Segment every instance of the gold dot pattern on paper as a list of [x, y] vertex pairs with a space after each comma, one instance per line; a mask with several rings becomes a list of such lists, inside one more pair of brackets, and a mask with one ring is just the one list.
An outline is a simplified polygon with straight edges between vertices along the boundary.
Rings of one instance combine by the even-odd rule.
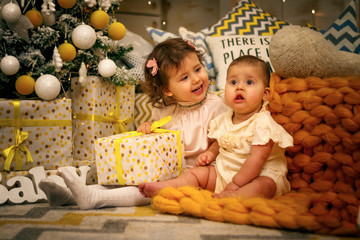
[[98, 184], [107, 185], [120, 184], [117, 177], [116, 166], [115, 146], [109, 143], [116, 139], [121, 139], [119, 147], [120, 151], [119, 154], [122, 159], [121, 163], [122, 167], [124, 183], [126, 185], [137, 185], [143, 182], [150, 182], [167, 180], [177, 177], [179, 173], [179, 165], [177, 157], [178, 152], [176, 135], [172, 133], [156, 133], [126, 138], [130, 133], [121, 134], [100, 139], [95, 143], [97, 164]]
[[[24, 171], [37, 166], [43, 166], [47, 170], [56, 169], [65, 166], [70, 166], [73, 164], [72, 151], [72, 126], [39, 126], [25, 127], [21, 126], [20, 131], [28, 132], [28, 136], [22, 145], [28, 149], [33, 159], [33, 162], [28, 162], [24, 152], [19, 152], [22, 160], [22, 169]], [[20, 120], [39, 120], [43, 121], [50, 120], [71, 120], [71, 99], [58, 99], [53, 101], [31, 100], [21, 100], [20, 105]], [[0, 137], [0, 152], [16, 144], [15, 141], [15, 127], [0, 127], [2, 134]], [[3, 119], [13, 119], [14, 111], [13, 101], [9, 100], [2, 100], [0, 104], [1, 113], [0, 117]], [[6, 158], [0, 154], [0, 169], [2, 169]], [[13, 160], [10, 167], [10, 171], [14, 171], [15, 163]]]
[[[111, 112], [114, 112], [116, 107], [116, 87], [109, 82], [105, 81], [101, 78], [95, 76], [87, 77], [86, 85], [84, 87], [79, 83], [78, 78], [73, 78], [71, 83], [72, 87], [71, 98], [72, 96], [72, 106], [73, 114], [87, 114], [95, 116], [109, 116]], [[76, 119], [73, 121], [74, 137], [74, 158], [78, 159], [95, 160], [94, 142], [100, 138], [117, 134], [116, 133], [116, 128], [114, 123], [107, 123], [95, 121]], [[120, 120], [135, 116], [134, 115], [135, 86], [123, 86], [125, 87], [120, 87], [118, 100], [119, 104]]]

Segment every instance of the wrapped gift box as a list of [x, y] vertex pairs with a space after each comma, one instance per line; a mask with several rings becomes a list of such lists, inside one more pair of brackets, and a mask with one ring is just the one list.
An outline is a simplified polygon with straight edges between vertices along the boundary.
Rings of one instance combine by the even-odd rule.
[[83, 86], [80, 82], [78, 78], [73, 78], [71, 87], [72, 109], [74, 117], [73, 124], [74, 156], [74, 160], [95, 161], [94, 150], [94, 144], [97, 139], [103, 137], [117, 134], [126, 131], [133, 130], [134, 103], [135, 95], [135, 86], [115, 86], [109, 82], [105, 81], [101, 78], [94, 76], [88, 76]]
[[74, 167], [79, 168], [83, 166], [87, 166], [90, 168], [88, 172], [87, 173], [86, 180], [86, 184], [88, 185], [97, 184], [97, 178], [96, 165], [96, 161], [94, 160], [75, 160], [74, 158]]
[[72, 130], [71, 99], [59, 99], [51, 101], [37, 100], [10, 100], [0, 99], [0, 171], [25, 171], [37, 166], [43, 166], [47, 170], [53, 170], [63, 166], [69, 166], [73, 164], [72, 149]]
[[129, 132], [98, 139], [95, 145], [98, 183], [102, 185], [137, 185], [143, 182], [151, 182], [167, 180], [179, 176], [185, 166], [183, 148], [179, 131], [170, 131], [164, 130], [164, 132], [153, 133], [149, 134], [144, 134], [136, 132]]

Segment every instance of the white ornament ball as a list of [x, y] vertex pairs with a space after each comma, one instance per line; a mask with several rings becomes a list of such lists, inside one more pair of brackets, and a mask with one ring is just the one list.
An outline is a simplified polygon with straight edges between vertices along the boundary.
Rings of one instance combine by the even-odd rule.
[[72, 41], [76, 47], [80, 48], [81, 49], [88, 49], [92, 47], [95, 44], [96, 40], [96, 33], [94, 29], [90, 26], [85, 24], [83, 24], [78, 26], [73, 30], [72, 35]]
[[14, 3], [10, 2], [2, 7], [1, 11], [2, 15], [3, 18], [6, 22], [11, 23], [17, 22], [21, 15], [21, 11], [18, 5]]
[[56, 98], [59, 94], [61, 89], [60, 82], [55, 76], [48, 74], [46, 74], [41, 76], [36, 80], [35, 85], [35, 91], [36, 93], [41, 99], [46, 100], [51, 100]]
[[7, 75], [12, 75], [16, 74], [19, 70], [20, 66], [20, 64], [17, 58], [13, 56], [9, 55], [8, 55], [4, 57], [3, 57], [1, 61], [1, 68], [2, 72], [6, 74]]
[[98, 66], [98, 71], [101, 76], [106, 77], [110, 77], [114, 75], [116, 73], [117, 67], [114, 61], [106, 58], [106, 59], [101, 60]]

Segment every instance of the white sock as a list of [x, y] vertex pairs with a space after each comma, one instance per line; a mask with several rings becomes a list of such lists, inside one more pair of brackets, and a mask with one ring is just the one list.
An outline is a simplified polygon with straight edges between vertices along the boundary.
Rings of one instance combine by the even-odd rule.
[[55, 180], [45, 178], [40, 181], [38, 185], [40, 189], [44, 192], [50, 205], [53, 206], [71, 205], [76, 204], [75, 198], [73, 196], [69, 188], [61, 186], [54, 181]]
[[116, 207], [135, 206], [146, 205], [150, 203], [150, 199], [142, 196], [137, 187], [133, 186], [129, 186], [110, 189], [105, 188], [103, 189], [87, 186], [81, 181], [79, 176], [76, 176], [66, 169], [59, 169], [60, 174], [71, 191], [80, 209], [94, 209], [106, 207]]

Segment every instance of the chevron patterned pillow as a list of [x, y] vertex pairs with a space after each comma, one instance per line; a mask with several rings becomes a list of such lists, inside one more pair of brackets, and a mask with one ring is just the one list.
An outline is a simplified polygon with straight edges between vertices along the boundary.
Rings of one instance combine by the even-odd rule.
[[337, 49], [349, 52], [356, 53], [360, 54], [360, 35], [358, 31], [356, 17], [356, 1], [352, 0], [334, 23], [326, 30], [320, 31], [328, 41], [332, 42], [337, 48]]
[[134, 128], [137, 129], [142, 123], [151, 121], [152, 108], [153, 108], [150, 102], [149, 103], [149, 98], [146, 94], [142, 93], [137, 93], [136, 92], [135, 97], [134, 113], [135, 119], [134, 124]]
[[210, 36], [233, 35], [259, 35], [266, 36], [273, 35], [277, 30], [282, 28], [285, 25], [290, 25], [283, 21], [279, 20], [268, 13], [257, 7], [254, 3], [249, 0], [240, 0], [232, 10], [228, 13], [214, 25], [201, 31]]

